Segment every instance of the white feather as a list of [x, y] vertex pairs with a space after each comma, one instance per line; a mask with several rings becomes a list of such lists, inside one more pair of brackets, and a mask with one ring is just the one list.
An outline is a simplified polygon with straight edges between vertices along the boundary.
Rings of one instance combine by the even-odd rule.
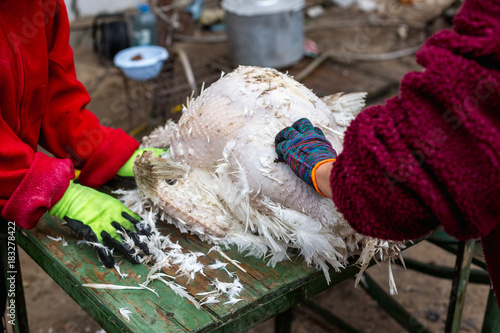
[[119, 310], [121, 315], [128, 321], [130, 321], [130, 316], [132, 313], [132, 311], [131, 311], [126, 308], [120, 308]]
[[[342, 150], [342, 139], [347, 126], [364, 106], [365, 93], [339, 94], [320, 99], [311, 91], [290, 77], [272, 69], [241, 66], [230, 74], [224, 75], [196, 98], [188, 98], [182, 117], [177, 124], [168, 123], [143, 141], [150, 143], [167, 142], [171, 152], [161, 157], [154, 157], [152, 153], [145, 153], [135, 161], [134, 173], [139, 189], [122, 199], [127, 206], [135, 208], [139, 214], [155, 214], [178, 227], [181, 232], [190, 232], [218, 246], [235, 245], [239, 250], [258, 257], [266, 257], [271, 266], [282, 260], [290, 259], [289, 250], [298, 250], [307, 264], [322, 269], [327, 280], [329, 267], [340, 270], [352, 255], [359, 255], [358, 263], [363, 271], [372, 259], [386, 261], [399, 256], [403, 243], [381, 241], [357, 234], [344, 219], [331, 200], [319, 196], [314, 189], [295, 176], [287, 165], [276, 162], [274, 139], [277, 132], [301, 118], [309, 118], [314, 125], [321, 128], [339, 154]], [[169, 265], [176, 265], [179, 273], [194, 279], [197, 273], [203, 274], [203, 266], [191, 257], [184, 257], [186, 262], [178, 261], [186, 253], [166, 252], [156, 244], [149, 259], [154, 264], [150, 275]], [[245, 272], [241, 265], [225, 257], [230, 262]], [[164, 179], [175, 180], [175, 184], [169, 184]], [[225, 256], [217, 246], [219, 254]]]

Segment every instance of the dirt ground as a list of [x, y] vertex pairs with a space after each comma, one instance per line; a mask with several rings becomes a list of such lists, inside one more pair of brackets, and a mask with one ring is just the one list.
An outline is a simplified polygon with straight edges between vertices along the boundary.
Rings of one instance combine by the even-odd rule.
[[[165, 119], [150, 118], [148, 112], [151, 106], [148, 93], [144, 93], [134, 112], [130, 113], [123, 105], [127, 98], [123, 78], [117, 69], [100, 66], [92, 49], [92, 41], [89, 29], [75, 29], [72, 36], [78, 76], [90, 92], [93, 101], [88, 106], [107, 126], [120, 127], [130, 131], [145, 123], [150, 123], [143, 134]], [[91, 318], [21, 250], [20, 255], [31, 331], [53, 333], [104, 332], [95, 321]], [[434, 332], [443, 331], [451, 285], [449, 280], [435, 278], [396, 266], [392, 266], [399, 293], [395, 298], [403, 307]], [[370, 103], [376, 103], [396, 92], [397, 83], [406, 72], [418, 69], [412, 55], [391, 61], [372, 63], [356, 63], [346, 64], [328, 60], [323, 66], [331, 66], [335, 76], [330, 85], [331, 92], [364, 90], [375, 95]], [[354, 288], [354, 280], [348, 280], [314, 297], [313, 301], [327, 309], [361, 332], [381, 333], [405, 331], [393, 320], [360, 287]], [[468, 289], [461, 332], [480, 332], [489, 287], [470, 284]], [[412, 5], [403, 5], [398, 1], [384, 1], [397, 9], [397, 19], [422, 22], [440, 12], [450, 1], [419, 2]], [[342, 332], [341, 330], [324, 322], [311, 314], [306, 308], [300, 306], [293, 311], [293, 333]], [[422, 242], [405, 251], [403, 256], [429, 263], [453, 266], [455, 257], [427, 242]], [[328, 13], [330, 22], [352, 18], [382, 17], [390, 7], [385, 7], [385, 12], [365, 13], [356, 8], [343, 9], [333, 8]], [[384, 50], [388, 43], [394, 43], [394, 29], [388, 32], [382, 29], [380, 33], [371, 35], [371, 46], [364, 51]], [[387, 264], [368, 269], [368, 273], [387, 291], [388, 287]], [[356, 37], [356, 31], [339, 30], [330, 32], [329, 42], [333, 43], [340, 35], [351, 41]], [[254, 333], [274, 332], [274, 321], [270, 320], [250, 330]], [[310, 38], [320, 38], [321, 32], [316, 31], [309, 34]], [[135, 91], [147, 91], [147, 86], [134, 86]], [[225, 48], [221, 47], [213, 52], [225, 53]], [[314, 84], [314, 78], [303, 82]], [[329, 45], [317, 43], [323, 48]]]

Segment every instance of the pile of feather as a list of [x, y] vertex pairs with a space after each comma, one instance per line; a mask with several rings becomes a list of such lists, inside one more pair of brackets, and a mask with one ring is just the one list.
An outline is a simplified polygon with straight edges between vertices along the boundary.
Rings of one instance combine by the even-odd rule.
[[[269, 68], [241, 66], [201, 91], [200, 97], [188, 99], [178, 123], [168, 122], [143, 139], [142, 147], [171, 148], [160, 158], [147, 151], [135, 161], [134, 172], [138, 189], [123, 193], [122, 200], [127, 206], [145, 218], [152, 215], [176, 226], [182, 231], [198, 235], [203, 240], [219, 246], [236, 245], [239, 250], [258, 257], [263, 257], [271, 265], [298, 255], [308, 264], [323, 270], [328, 280], [328, 269], [341, 270], [352, 255], [359, 255], [358, 263], [364, 271], [371, 259], [389, 262], [401, 256], [402, 243], [385, 241], [360, 235], [352, 229], [330, 199], [322, 197], [311, 187], [298, 178], [285, 163], [278, 162], [273, 140], [280, 130], [301, 118], [307, 118], [323, 131], [338, 153], [342, 152], [343, 135], [349, 123], [364, 106], [365, 93], [338, 94], [321, 98], [289, 76]], [[389, 282], [394, 293], [395, 289], [392, 277]]]

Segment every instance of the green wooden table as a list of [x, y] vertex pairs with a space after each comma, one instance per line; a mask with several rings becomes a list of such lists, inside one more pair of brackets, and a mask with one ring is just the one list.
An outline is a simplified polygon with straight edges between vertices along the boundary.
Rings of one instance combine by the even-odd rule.
[[[231, 259], [238, 260], [246, 273], [231, 264], [227, 266], [228, 270], [236, 273], [244, 288], [240, 295], [241, 301], [233, 305], [215, 304], [207, 304], [198, 309], [186, 299], [177, 295], [161, 281], [153, 281], [148, 286], [156, 291], [160, 297], [147, 290], [121, 290], [93, 289], [81, 286], [87, 283], [97, 283], [135, 286], [145, 281], [150, 268], [144, 265], [134, 265], [122, 259], [120, 269], [127, 277], [121, 278], [116, 270], [104, 268], [97, 260], [94, 250], [85, 244], [77, 245], [78, 238], [60, 220], [45, 214], [36, 228], [31, 231], [18, 229], [16, 241], [34, 261], [109, 333], [118, 332], [243, 332], [294, 307], [301, 302], [348, 278], [352, 277], [360, 270], [352, 264], [340, 273], [331, 270], [330, 277], [332, 282], [329, 286], [322, 272], [306, 266], [300, 258], [294, 261], [286, 261], [279, 263], [273, 268], [268, 266], [264, 260], [246, 256], [233, 249], [223, 250]], [[217, 251], [208, 253], [212, 245], [200, 241], [197, 237], [181, 233], [171, 225], [162, 224], [158, 227], [162, 233], [171, 235], [172, 240], [178, 241], [185, 251], [202, 252], [205, 256], [200, 257], [199, 261], [207, 265], [214, 263], [216, 259], [227, 262]], [[177, 277], [176, 282], [184, 286], [190, 294], [199, 300], [203, 297], [196, 294], [213, 290], [210, 285], [217, 277], [220, 281], [233, 282], [223, 270], [206, 270], [204, 276], [197, 274], [195, 279], [189, 284], [186, 277]], [[131, 312], [129, 321], [120, 314], [120, 308], [125, 308]], [[176, 267], [162, 269], [167, 274], [175, 276]], [[55, 238], [62, 237], [68, 242], [65, 247], [61, 241], [55, 241], [46, 236]], [[116, 188], [118, 184], [111, 184], [105, 191]]]

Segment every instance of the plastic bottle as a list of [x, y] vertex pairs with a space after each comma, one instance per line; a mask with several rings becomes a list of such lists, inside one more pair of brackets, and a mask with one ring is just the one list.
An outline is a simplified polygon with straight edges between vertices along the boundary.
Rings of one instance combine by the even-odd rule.
[[133, 34], [132, 43], [133, 46], [156, 45], [157, 43], [157, 24], [155, 15], [150, 9], [148, 4], [142, 4], [138, 6], [138, 12], [132, 16], [132, 30]]

